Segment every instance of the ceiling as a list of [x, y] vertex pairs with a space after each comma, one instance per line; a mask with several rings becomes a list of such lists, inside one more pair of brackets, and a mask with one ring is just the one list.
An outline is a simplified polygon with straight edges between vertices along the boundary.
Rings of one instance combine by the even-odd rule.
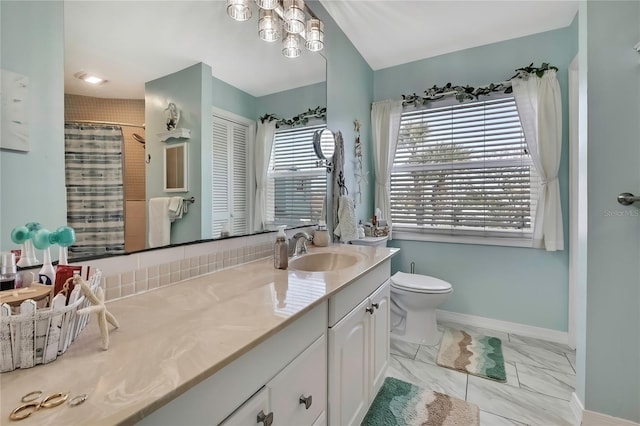
[[440, 1], [422, 0], [319, 0], [371, 67], [376, 70], [465, 49], [569, 26], [578, 11], [578, 1], [552, 0], [523, 1], [517, 0], [510, 1], [452, 0]]
[[[144, 83], [201, 62], [211, 65], [214, 76], [257, 97], [325, 80], [325, 61], [321, 54], [304, 51], [301, 58], [288, 59], [281, 56], [279, 43], [265, 43], [257, 38], [257, 9], [249, 22], [235, 22], [225, 14], [226, 3], [222, 0], [202, 1], [64, 1], [65, 25], [65, 92], [97, 97], [144, 98]], [[375, 70], [464, 49], [568, 26], [578, 10], [578, 1], [488, 1], [320, 0], [323, 6], [337, 23], [371, 67]], [[106, 84], [91, 87], [72, 75], [80, 71], [93, 73], [110, 81]]]
[[[64, 0], [65, 77], [65, 92], [87, 96], [138, 99], [144, 99], [144, 83], [202, 62], [210, 65], [214, 76], [254, 96], [261, 96], [324, 81], [326, 73], [326, 61], [320, 54], [304, 51], [301, 57], [294, 59], [285, 58], [281, 53], [280, 43], [266, 43], [259, 39], [257, 33], [257, 11], [254, 7], [253, 18], [247, 22], [236, 22], [226, 15], [226, 1], [152, 0], [100, 1]], [[73, 76], [77, 72], [91, 73], [108, 80], [104, 85], [92, 86]]]

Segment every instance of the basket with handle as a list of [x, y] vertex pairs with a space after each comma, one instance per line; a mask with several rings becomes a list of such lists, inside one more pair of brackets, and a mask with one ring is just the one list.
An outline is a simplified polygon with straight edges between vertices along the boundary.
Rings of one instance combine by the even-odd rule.
[[[90, 315], [77, 315], [77, 311], [88, 306], [90, 302], [82, 293], [80, 286], [75, 286], [71, 293], [67, 305], [67, 296], [62, 293], [57, 294], [52, 300], [48, 308], [37, 309], [35, 300], [29, 299], [21, 303], [19, 313], [12, 314], [11, 307], [7, 304], [0, 305], [0, 372], [6, 372], [21, 368], [29, 368], [39, 364], [46, 364], [56, 360], [58, 356], [64, 354], [88, 322]], [[96, 270], [91, 276], [88, 283], [94, 293], [101, 284], [102, 276], [101, 270]]]

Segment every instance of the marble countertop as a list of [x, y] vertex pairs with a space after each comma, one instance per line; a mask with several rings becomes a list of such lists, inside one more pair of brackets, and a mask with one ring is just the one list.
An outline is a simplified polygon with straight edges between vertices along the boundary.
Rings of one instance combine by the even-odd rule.
[[18, 424], [22, 426], [87, 424], [96, 425], [132, 424], [168, 402], [232, 362], [353, 281], [359, 276], [395, 254], [400, 249], [349, 245], [334, 245], [324, 248], [312, 248], [309, 252], [331, 251], [356, 253], [360, 260], [354, 265], [334, 272], [306, 272], [274, 269], [272, 258], [255, 261], [107, 303], [108, 308], [119, 321], [120, 329], [110, 331], [110, 345], [107, 351], [100, 350], [100, 337], [95, 316], [66, 353], [50, 364], [0, 374], [0, 424], [10, 423], [9, 413], [20, 404], [21, 396], [35, 390], [42, 390], [45, 396], [59, 391], [70, 392], [70, 397], [81, 394], [90, 395], [86, 402], [76, 407], [62, 406], [49, 409], [42, 409]]

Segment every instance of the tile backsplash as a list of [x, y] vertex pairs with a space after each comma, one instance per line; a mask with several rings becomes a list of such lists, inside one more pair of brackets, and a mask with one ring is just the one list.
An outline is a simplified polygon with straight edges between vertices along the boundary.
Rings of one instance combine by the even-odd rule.
[[[72, 264], [76, 265], [81, 264], [102, 270], [106, 301], [141, 293], [191, 278], [252, 261], [273, 256], [273, 244], [275, 240], [275, 232], [261, 234], [200, 243], [111, 257]], [[287, 232], [289, 237], [300, 230], [312, 233], [311, 227], [307, 229], [294, 229]], [[31, 270], [36, 276], [39, 268]]]
[[91, 267], [101, 269], [105, 278], [105, 298], [109, 300], [140, 293], [202, 275], [240, 264], [267, 257], [272, 256], [272, 241], [274, 237], [269, 233], [257, 235], [156, 250], [111, 258], [106, 258], [87, 262]]

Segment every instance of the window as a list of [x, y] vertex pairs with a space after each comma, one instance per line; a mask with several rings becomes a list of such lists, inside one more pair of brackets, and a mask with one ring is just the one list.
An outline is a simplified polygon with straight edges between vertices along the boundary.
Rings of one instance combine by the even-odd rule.
[[249, 126], [245, 124], [214, 114], [212, 120], [212, 225], [212, 238], [218, 238], [225, 226], [231, 235], [244, 235], [249, 231], [248, 216], [248, 172], [247, 149], [249, 133]]
[[498, 237], [512, 237], [531, 238], [537, 195], [538, 179], [528, 151], [514, 98], [509, 97], [402, 112], [398, 143], [391, 174], [391, 215], [395, 229], [414, 233]]
[[316, 130], [326, 128], [325, 124], [277, 131], [274, 139], [268, 172], [268, 190], [267, 195], [268, 223], [296, 225], [317, 221], [321, 216], [326, 193], [327, 172], [325, 167], [318, 167], [318, 159], [313, 148], [313, 135]]

